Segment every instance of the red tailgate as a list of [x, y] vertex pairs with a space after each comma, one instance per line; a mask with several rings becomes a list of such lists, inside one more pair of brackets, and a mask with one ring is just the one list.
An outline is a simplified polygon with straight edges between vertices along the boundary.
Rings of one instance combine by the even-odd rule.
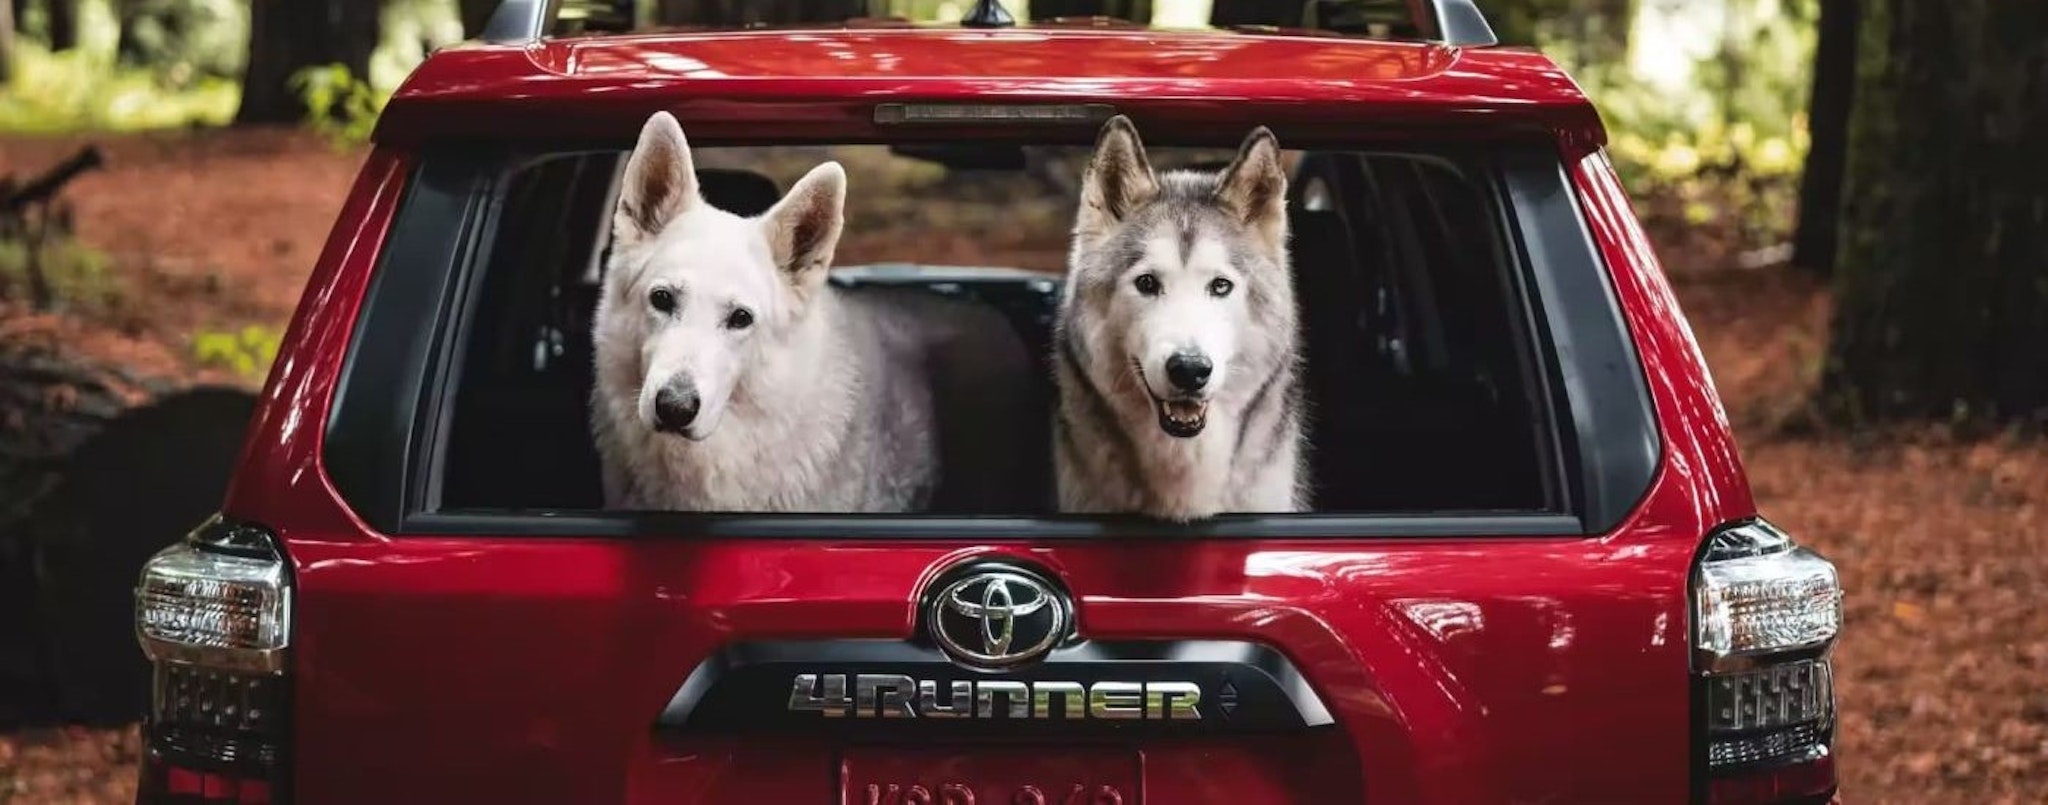
[[[299, 736], [299, 788], [307, 802], [376, 800], [400, 779], [410, 799], [717, 801], [882, 801], [970, 801], [1049, 802], [1450, 802], [1560, 800], [1682, 801], [1688, 760], [1684, 580], [1692, 542], [1651, 527], [1627, 537], [1279, 542], [1223, 540], [1126, 545], [1073, 541], [991, 551], [919, 542], [457, 540], [413, 539], [382, 543], [298, 542], [300, 722], [322, 725]], [[1072, 604], [1073, 635], [1042, 659], [997, 672], [963, 666], [934, 643], [920, 602], [982, 557], [1041, 574]], [[1198, 718], [1174, 717], [1193, 685]], [[1020, 619], [1012, 647], [1032, 641]]]

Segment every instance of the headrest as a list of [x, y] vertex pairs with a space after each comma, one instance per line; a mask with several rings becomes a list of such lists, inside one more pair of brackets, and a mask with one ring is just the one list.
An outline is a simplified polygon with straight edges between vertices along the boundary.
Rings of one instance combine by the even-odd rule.
[[697, 171], [701, 195], [712, 206], [743, 217], [751, 217], [767, 212], [781, 197], [781, 191], [773, 180], [761, 174], [749, 171], [732, 169], [701, 169]]

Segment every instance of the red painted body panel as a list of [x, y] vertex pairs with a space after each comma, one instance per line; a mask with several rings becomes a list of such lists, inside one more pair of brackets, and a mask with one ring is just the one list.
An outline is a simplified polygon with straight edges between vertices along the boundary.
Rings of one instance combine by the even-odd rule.
[[[629, 137], [653, 110], [667, 109], [683, 120], [695, 141], [843, 138], [876, 134], [872, 106], [885, 101], [1146, 101], [1130, 115], [1143, 129], [1237, 144], [1247, 120], [1256, 119], [1290, 142], [1321, 133], [1350, 137], [1429, 126], [1449, 136], [1472, 137], [1528, 128], [1597, 146], [1602, 136], [1597, 115], [1576, 84], [1540, 54], [1321, 37], [1113, 30], [830, 30], [803, 32], [736, 32], [609, 37], [524, 47], [478, 45], [443, 51], [416, 71], [388, 104], [375, 135], [384, 143], [479, 135], [533, 139]], [[975, 136], [1019, 136], [1017, 127], [983, 128]], [[919, 127], [927, 136], [955, 138], [964, 132]], [[1082, 126], [1079, 142], [1091, 140], [1094, 131]]]
[[[1279, 646], [1329, 704], [1341, 730], [1258, 742], [1165, 742], [1143, 746], [1148, 802], [1683, 802], [1690, 792], [1685, 576], [1707, 528], [1754, 511], [1738, 456], [1697, 347], [1605, 159], [1587, 155], [1570, 169], [1644, 363], [1665, 439], [1652, 488], [1620, 527], [1593, 537], [1045, 542], [396, 538], [371, 531], [338, 497], [321, 468], [322, 427], [377, 248], [403, 190], [403, 151], [386, 144], [370, 156], [291, 324], [224, 511], [278, 529], [295, 570], [296, 801], [832, 802], [838, 748], [820, 741], [681, 741], [658, 737], [650, 725], [693, 666], [724, 642], [741, 638], [907, 637], [914, 626], [914, 593], [935, 566], [972, 552], [1021, 553], [1047, 566], [1076, 594], [1079, 631], [1088, 638], [1239, 638]], [[690, 94], [691, 71], [718, 71], [718, 92], [756, 91], [764, 98], [919, 92], [957, 97], [992, 91], [1179, 94], [1239, 129], [1256, 114], [1225, 109], [1238, 98], [1325, 98], [1291, 112], [1298, 119], [1350, 113], [1360, 103], [1522, 103], [1585, 126], [1583, 100], [1535, 56], [1447, 52], [1426, 46], [1191, 36], [1183, 54], [1146, 61], [1118, 49], [1150, 41], [1134, 36], [1059, 34], [1008, 50], [983, 33], [936, 36], [892, 63], [878, 55], [901, 34], [866, 32], [782, 38], [738, 34], [689, 40], [629, 38], [527, 50], [478, 48], [437, 56], [394, 102], [386, 135], [445, 133], [461, 125], [433, 105], [549, 103], [537, 124], [628, 135], [624, 110]], [[831, 52], [847, 53], [841, 77], [778, 80], [753, 74], [835, 66]], [[1129, 78], [1082, 86], [1109, 64]], [[1582, 129], [1576, 156], [1598, 138]]]

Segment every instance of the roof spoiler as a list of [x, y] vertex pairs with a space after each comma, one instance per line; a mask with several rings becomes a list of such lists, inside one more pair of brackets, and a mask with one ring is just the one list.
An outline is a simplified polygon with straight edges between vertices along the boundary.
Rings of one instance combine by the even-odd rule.
[[[503, 0], [489, 19], [481, 35], [481, 40], [494, 44], [516, 45], [538, 41], [547, 35], [561, 11], [562, 0]], [[1428, 0], [1434, 14], [1439, 40], [1448, 45], [1463, 47], [1486, 47], [1498, 44], [1498, 39], [1485, 17], [1472, 0]]]

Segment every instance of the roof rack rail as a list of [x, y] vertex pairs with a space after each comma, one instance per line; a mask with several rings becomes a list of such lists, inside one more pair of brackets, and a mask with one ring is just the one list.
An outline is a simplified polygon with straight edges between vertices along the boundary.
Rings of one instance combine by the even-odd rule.
[[[481, 34], [481, 39], [492, 44], [522, 44], [538, 41], [546, 36], [561, 13], [565, 0], [503, 0], [494, 11]], [[1439, 40], [1448, 45], [1462, 47], [1485, 47], [1499, 44], [1499, 40], [1485, 17], [1472, 0], [1430, 0]], [[1000, 8], [1000, 4], [983, 1], [975, 5], [976, 12], [989, 8]]]
[[481, 40], [494, 44], [522, 44], [537, 41], [545, 35], [559, 11], [560, 0], [503, 0], [494, 11], [480, 34]]
[[1478, 9], [1473, 0], [1433, 0], [1439, 36], [1445, 44], [1462, 47], [1487, 47], [1499, 44], [1499, 40], [1483, 13]]

